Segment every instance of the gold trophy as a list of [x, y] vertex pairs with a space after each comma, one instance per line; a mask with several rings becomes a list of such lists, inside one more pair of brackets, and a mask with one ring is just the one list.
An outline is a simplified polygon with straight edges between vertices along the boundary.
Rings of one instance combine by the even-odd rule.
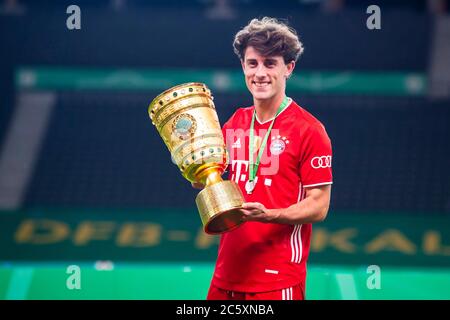
[[239, 210], [244, 202], [244, 198], [240, 189], [234, 181], [224, 180], [221, 177], [227, 165], [227, 155], [223, 136], [211, 93], [204, 83], [186, 83], [171, 88], [158, 95], [150, 104], [148, 110], [151, 119], [169, 150], [174, 161], [185, 178], [192, 183], [202, 183], [206, 187], [196, 196], [196, 202], [205, 232], [209, 234], [218, 234], [232, 230], [242, 223], [242, 215]]

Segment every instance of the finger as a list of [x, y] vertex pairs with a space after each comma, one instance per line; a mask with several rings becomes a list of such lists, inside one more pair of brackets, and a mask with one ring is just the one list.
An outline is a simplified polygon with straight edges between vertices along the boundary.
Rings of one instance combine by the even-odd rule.
[[244, 216], [248, 216], [252, 214], [253, 212], [252, 210], [240, 209], [240, 211]]
[[261, 204], [257, 202], [245, 202], [247, 203], [243, 203], [242, 207], [246, 209], [256, 209], [254, 208], [259, 209], [261, 205]]
[[243, 219], [241, 220], [246, 221], [260, 221], [261, 219], [261, 217], [256, 215], [249, 215], [247, 216], [243, 216]]
[[242, 218], [243, 221], [252, 221], [256, 220], [257, 217], [254, 215], [251, 214], [247, 215], [243, 215]]

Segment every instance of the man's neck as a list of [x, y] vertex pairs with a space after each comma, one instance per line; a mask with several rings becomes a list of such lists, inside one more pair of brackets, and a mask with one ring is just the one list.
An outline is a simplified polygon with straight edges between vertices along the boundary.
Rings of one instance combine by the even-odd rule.
[[276, 113], [277, 113], [278, 109], [283, 101], [285, 94], [283, 93], [270, 99], [264, 100], [254, 100], [255, 110], [256, 108], [256, 114], [258, 121], [262, 123], [275, 117]]

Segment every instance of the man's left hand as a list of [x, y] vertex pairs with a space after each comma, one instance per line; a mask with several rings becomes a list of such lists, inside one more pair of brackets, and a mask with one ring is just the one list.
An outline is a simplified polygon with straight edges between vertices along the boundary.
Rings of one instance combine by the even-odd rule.
[[272, 222], [275, 219], [279, 217], [279, 210], [273, 209], [268, 209], [262, 204], [258, 202], [247, 202], [242, 205], [241, 211], [243, 214], [243, 220], [246, 221]]

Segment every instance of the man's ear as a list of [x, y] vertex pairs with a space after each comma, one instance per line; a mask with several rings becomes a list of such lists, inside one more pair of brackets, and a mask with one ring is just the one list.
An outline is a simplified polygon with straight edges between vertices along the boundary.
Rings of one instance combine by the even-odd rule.
[[286, 65], [287, 69], [286, 78], [290, 78], [290, 77], [292, 74], [295, 67], [295, 61], [292, 61], [290, 62]]
[[241, 62], [241, 66], [243, 71], [245, 71], [245, 65], [244, 60], [240, 60]]

